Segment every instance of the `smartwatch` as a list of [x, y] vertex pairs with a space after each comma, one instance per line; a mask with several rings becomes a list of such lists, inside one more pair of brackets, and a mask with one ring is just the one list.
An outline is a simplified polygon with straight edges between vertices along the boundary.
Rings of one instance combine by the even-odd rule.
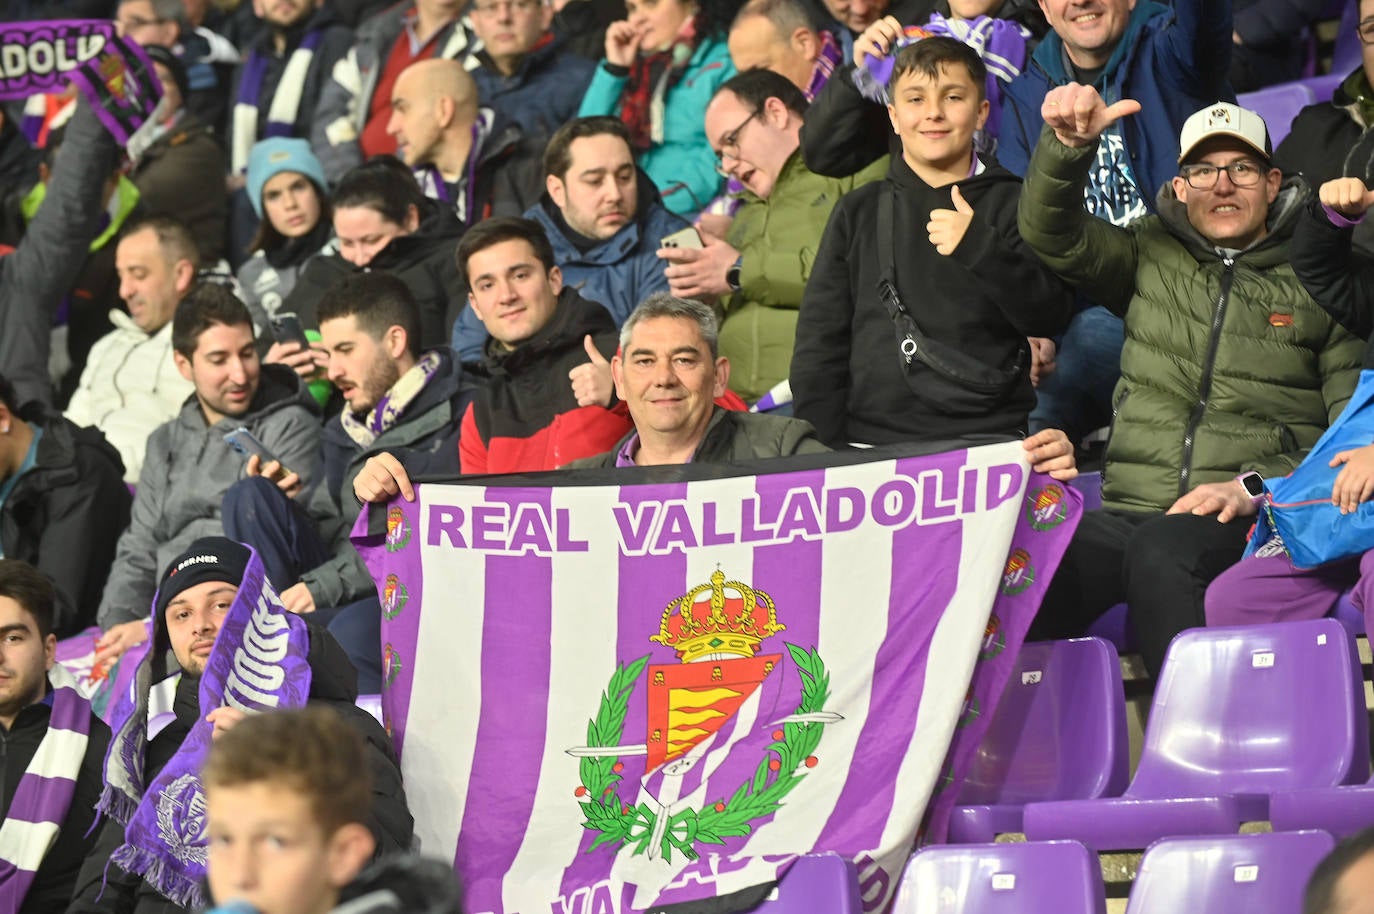
[[727, 270], [726, 277], [726, 281], [731, 290], [736, 292], [740, 291], [741, 285], [742, 256]]
[[1265, 498], [1264, 480], [1258, 472], [1250, 471], [1236, 476], [1234, 480], [1241, 485], [1254, 506], [1258, 508]]

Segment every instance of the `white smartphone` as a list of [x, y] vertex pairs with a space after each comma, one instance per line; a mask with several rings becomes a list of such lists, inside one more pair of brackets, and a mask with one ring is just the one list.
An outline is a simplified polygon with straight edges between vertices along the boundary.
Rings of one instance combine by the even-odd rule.
[[672, 248], [703, 249], [704, 245], [698, 232], [694, 227], [688, 226], [661, 239], [661, 246], [665, 248]]

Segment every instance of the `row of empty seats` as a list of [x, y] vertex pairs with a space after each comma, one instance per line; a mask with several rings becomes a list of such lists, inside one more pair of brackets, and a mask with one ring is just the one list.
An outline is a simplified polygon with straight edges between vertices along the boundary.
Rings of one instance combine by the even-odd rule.
[[[915, 853], [904, 870], [891, 912], [897, 914], [1106, 914], [1106, 893], [1097, 856], [1083, 844], [1072, 841], [932, 846]], [[1332, 836], [1322, 830], [1174, 838], [1157, 841], [1145, 851], [1127, 903], [1126, 914], [1179, 914], [1183, 912], [1245, 912], [1249, 914], [1293, 914], [1301, 909], [1305, 885], [1318, 863], [1336, 844]], [[789, 870], [773, 894], [757, 911], [761, 914], [860, 914], [863, 910], [854, 864], [834, 854], [803, 856]]]
[[952, 842], [988, 842], [1001, 833], [1022, 832], [1029, 840], [1073, 839], [1099, 851], [1140, 849], [1163, 837], [1235, 833], [1244, 822], [1271, 821], [1276, 830], [1320, 828], [1340, 837], [1374, 824], [1374, 784], [1370, 784], [1368, 722], [1362, 674], [1352, 635], [1333, 618], [1262, 626], [1189, 630], [1172, 644], [1154, 695], [1136, 775], [1127, 782], [1129, 763], [1124, 700], [1117, 655], [1109, 643], [1093, 638], [1025, 646], [962, 791], [949, 831]]

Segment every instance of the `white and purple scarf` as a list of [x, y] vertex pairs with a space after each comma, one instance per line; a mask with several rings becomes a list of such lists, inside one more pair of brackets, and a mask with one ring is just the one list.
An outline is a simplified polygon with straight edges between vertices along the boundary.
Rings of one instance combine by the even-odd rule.
[[370, 412], [361, 417], [346, 409], [340, 415], [342, 426], [351, 439], [362, 448], [370, 447], [375, 440], [395, 425], [410, 405], [439, 371], [441, 360], [437, 350], [424, 353], [420, 360], [396, 381]]
[[271, 100], [264, 136], [258, 137], [259, 103], [269, 60], [261, 49], [255, 48], [245, 58], [236, 102], [232, 113], [231, 138], [231, 174], [245, 173], [252, 146], [260, 139], [294, 136], [304, 89], [315, 52], [323, 40], [324, 29], [315, 29], [305, 34], [296, 50], [291, 54]]
[[19, 783], [0, 831], [0, 911], [16, 911], [20, 909], [38, 868], [58, 837], [69, 810], [87, 745], [91, 710], [89, 702], [78, 693], [76, 681], [64, 667], [56, 663], [47, 676], [53, 689], [51, 714], [47, 731]]
[[144, 779], [148, 734], [148, 699], [155, 667], [166, 660], [153, 648], [139, 666], [132, 691], [117, 697], [118, 704], [112, 716], [113, 735], [105, 762], [105, 787], [96, 808], [126, 826], [125, 842], [110, 858], [128, 873], [140, 875], [163, 895], [183, 907], [202, 908], [207, 848], [204, 793], [198, 775], [210, 746], [213, 728], [204, 715], [225, 704], [249, 713], [304, 706], [310, 689], [309, 634], [305, 621], [286, 610], [265, 575], [260, 557], [250, 547], [251, 557], [236, 596], [221, 625], [198, 688], [201, 715], [176, 752], [150, 784]]

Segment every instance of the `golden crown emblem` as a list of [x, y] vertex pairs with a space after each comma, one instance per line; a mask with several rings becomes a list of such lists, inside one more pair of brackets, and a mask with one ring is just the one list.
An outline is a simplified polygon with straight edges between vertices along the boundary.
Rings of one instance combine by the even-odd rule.
[[710, 583], [699, 585], [668, 603], [663, 613], [659, 633], [648, 640], [673, 648], [682, 662], [723, 659], [729, 655], [747, 658], [755, 657], [762, 640], [786, 628], [777, 621], [774, 601], [768, 594], [739, 581], [728, 581], [719, 569], [710, 576]]

